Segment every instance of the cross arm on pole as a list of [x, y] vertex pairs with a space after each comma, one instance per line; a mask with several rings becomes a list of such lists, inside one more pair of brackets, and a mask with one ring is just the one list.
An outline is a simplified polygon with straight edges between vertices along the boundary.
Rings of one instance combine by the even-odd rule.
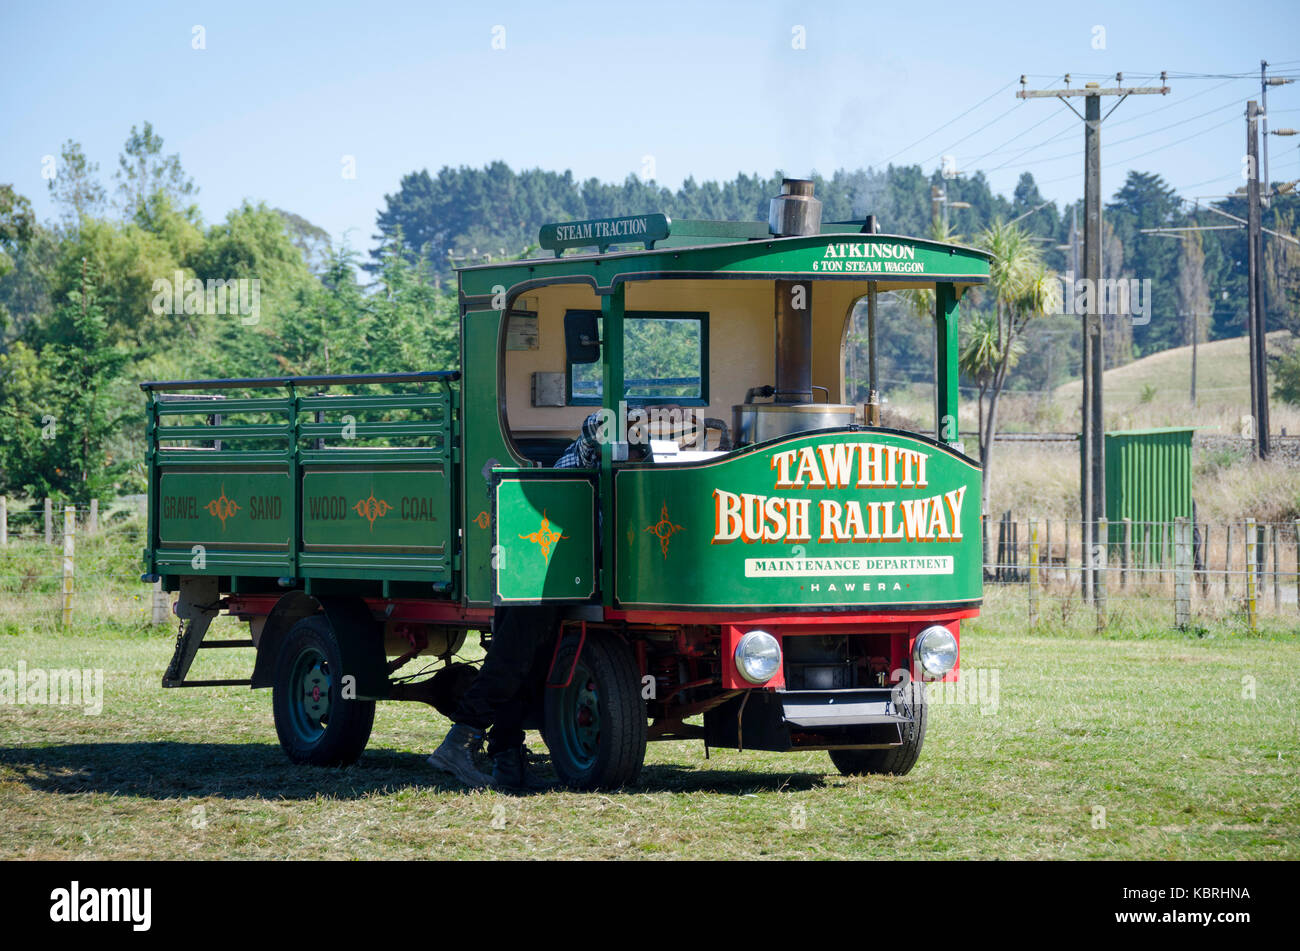
[[1060, 98], [1098, 96], [1122, 96], [1152, 94], [1166, 95], [1172, 90], [1169, 86], [1149, 87], [1088, 87], [1084, 86], [1050, 90], [1022, 90], [1016, 93], [1017, 98], [1027, 99], [1056, 97]]

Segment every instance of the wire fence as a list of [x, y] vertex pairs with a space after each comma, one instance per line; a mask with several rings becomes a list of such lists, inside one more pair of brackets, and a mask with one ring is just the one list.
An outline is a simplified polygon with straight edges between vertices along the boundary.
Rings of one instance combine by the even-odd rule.
[[1096, 587], [1086, 605], [1096, 610], [1098, 626], [1104, 626], [1114, 606], [1130, 602], [1162, 606], [1171, 625], [1188, 628], [1203, 619], [1239, 614], [1251, 630], [1257, 629], [1261, 617], [1289, 619], [1300, 615], [1300, 520], [1266, 522], [1247, 519], [1218, 523], [1178, 519], [1172, 521], [1098, 520], [1094, 534], [1098, 542], [1085, 548], [1083, 521], [1013, 516], [1008, 512], [986, 523], [984, 580], [989, 588], [1023, 589], [1025, 614], [1031, 625], [1040, 622], [1044, 598], [1077, 600], [1083, 604], [1090, 568]]
[[161, 624], [171, 620], [170, 599], [156, 584], [152, 589], [141, 581], [141, 553], [146, 540], [144, 500], [127, 498], [107, 505], [54, 502], [22, 505], [0, 496], [0, 634], [33, 627], [64, 627], [108, 617]]

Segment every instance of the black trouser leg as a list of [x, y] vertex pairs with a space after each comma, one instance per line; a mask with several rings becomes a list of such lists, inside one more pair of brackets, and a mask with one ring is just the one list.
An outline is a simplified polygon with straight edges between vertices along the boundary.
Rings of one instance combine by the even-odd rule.
[[539, 652], [550, 645], [559, 613], [557, 608], [542, 606], [498, 608], [494, 617], [491, 646], [477, 678], [461, 700], [452, 721], [484, 730], [492, 726], [488, 752], [521, 744], [524, 736], [522, 726], [532, 688]]

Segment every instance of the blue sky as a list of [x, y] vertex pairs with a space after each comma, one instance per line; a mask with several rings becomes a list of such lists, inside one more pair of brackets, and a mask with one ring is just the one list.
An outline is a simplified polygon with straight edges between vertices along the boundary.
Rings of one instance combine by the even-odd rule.
[[[1082, 124], [1056, 100], [1015, 100], [1021, 73], [1035, 86], [1056, 85], [1067, 70], [1077, 84], [1102, 74], [1239, 73], [1257, 70], [1262, 57], [1300, 76], [1300, 3], [1291, 2], [1117, 4], [859, 3], [334, 3], [23, 3], [0, 0], [0, 178], [31, 198], [41, 216], [53, 215], [40, 165], [69, 137], [80, 141], [108, 184], [129, 127], [149, 119], [197, 182], [205, 221], [219, 220], [245, 197], [297, 212], [362, 249], [370, 248], [376, 211], [406, 171], [503, 159], [517, 168], [538, 166], [616, 181], [641, 172], [649, 155], [659, 183], [732, 177], [737, 171], [792, 174], [921, 161], [928, 172], [950, 153], [960, 169], [985, 168], [996, 189], [1009, 193], [1022, 169], [1033, 171], [1045, 195], [1063, 203], [1082, 195]], [[1244, 144], [1243, 103], [1260, 89], [1252, 79], [1174, 78], [1172, 96], [1131, 98], [1109, 119], [1103, 133], [1103, 189], [1110, 195], [1129, 166], [1157, 172], [1190, 195], [1220, 194], [1237, 186]], [[1272, 179], [1300, 179], [1300, 138], [1271, 138]], [[1274, 124], [1300, 127], [1299, 83], [1270, 92]], [[355, 156], [355, 179], [342, 175], [344, 156]], [[193, 49], [194, 26], [202, 26], [206, 49]], [[493, 49], [494, 27], [504, 27], [504, 49]], [[804, 28], [805, 48], [795, 49], [796, 26]]]

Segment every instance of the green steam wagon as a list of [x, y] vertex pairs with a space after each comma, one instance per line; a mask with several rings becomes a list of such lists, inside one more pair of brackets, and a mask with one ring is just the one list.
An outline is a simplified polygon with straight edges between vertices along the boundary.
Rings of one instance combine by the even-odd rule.
[[[876, 233], [873, 220], [824, 224], [810, 183], [787, 179], [766, 223], [672, 221], [659, 214], [545, 225], [540, 240], [551, 256], [459, 270], [461, 369], [397, 374], [147, 382], [150, 497], [145, 579], [178, 593], [176, 612], [186, 622], [163, 686], [237, 685], [272, 688], [275, 723], [285, 750], [298, 763], [346, 764], [362, 754], [378, 700], [418, 700], [448, 713], [477, 672], [455, 656], [471, 631], [489, 632], [495, 611], [554, 605], [561, 617], [533, 705], [558, 776], [575, 787], [617, 786], [636, 779], [649, 740], [702, 739], [710, 746], [769, 750], [824, 749], [844, 773], [906, 772], [918, 758], [926, 727], [923, 682], [957, 677], [959, 622], [976, 614], [981, 600], [980, 471], [956, 443], [958, 302], [967, 288], [987, 282], [988, 256], [970, 248]], [[852, 403], [846, 342], [854, 309], [864, 306], [874, 355], [876, 295], [914, 288], [933, 298], [934, 418], [923, 433], [881, 427], [873, 359], [866, 403]], [[248, 623], [256, 656], [247, 680], [189, 680], [194, 659], [215, 616], [224, 612]], [[590, 465], [556, 466], [593, 412]]]

